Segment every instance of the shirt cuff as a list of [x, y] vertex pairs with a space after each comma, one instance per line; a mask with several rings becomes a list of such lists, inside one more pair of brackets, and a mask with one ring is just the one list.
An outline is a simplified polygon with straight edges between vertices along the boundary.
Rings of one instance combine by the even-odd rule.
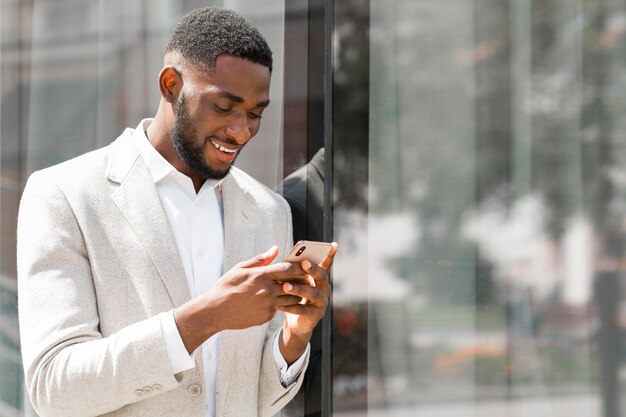
[[174, 374], [177, 374], [195, 367], [195, 351], [190, 355], [185, 347], [174, 319], [174, 310], [160, 314], [161, 320], [161, 327], [164, 337], [168, 357]]
[[274, 342], [273, 352], [277, 370], [279, 375], [279, 379], [282, 385], [286, 388], [293, 384], [302, 371], [305, 359], [310, 350], [310, 343], [308, 343], [304, 353], [293, 363], [289, 367], [280, 350], [279, 343], [279, 337], [281, 332], [280, 328], [275, 335]]

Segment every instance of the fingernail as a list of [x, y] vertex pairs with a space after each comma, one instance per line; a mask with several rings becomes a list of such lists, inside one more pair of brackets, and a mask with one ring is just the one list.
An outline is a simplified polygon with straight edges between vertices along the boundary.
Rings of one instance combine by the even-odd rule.
[[293, 285], [291, 283], [287, 283], [287, 287], [286, 285], [288, 291], [294, 290], [293, 289]]
[[304, 260], [302, 263], [303, 268], [308, 270], [309, 269], [311, 268], [311, 264], [308, 260]]

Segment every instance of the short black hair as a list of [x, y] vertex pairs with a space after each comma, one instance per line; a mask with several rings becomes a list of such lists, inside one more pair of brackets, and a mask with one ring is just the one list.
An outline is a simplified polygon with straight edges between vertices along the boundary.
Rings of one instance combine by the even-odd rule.
[[230, 55], [246, 59], [265, 66], [272, 70], [272, 52], [266, 41], [257, 28], [242, 16], [231, 10], [212, 7], [194, 9], [186, 14], [177, 25], [167, 46], [166, 52], [175, 51], [179, 52], [185, 60], [199, 68], [210, 71], [214, 68], [217, 58], [221, 55]]

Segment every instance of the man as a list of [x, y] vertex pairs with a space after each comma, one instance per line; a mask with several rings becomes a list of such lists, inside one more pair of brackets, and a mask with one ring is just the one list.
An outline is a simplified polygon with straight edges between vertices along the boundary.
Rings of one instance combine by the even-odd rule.
[[[235, 12], [208, 8], [191, 11], [178, 25], [168, 46], [158, 84], [162, 96], [155, 118], [143, 120], [136, 129], [128, 129], [109, 146], [31, 175], [23, 194], [18, 222], [18, 296], [23, 360], [30, 399], [40, 416], [271, 416], [283, 407], [299, 389], [307, 363], [311, 333], [327, 307], [330, 290], [328, 274], [337, 245], [320, 265], [276, 262], [292, 244], [289, 208], [285, 201], [232, 165], [241, 149], [258, 131], [262, 114], [268, 103], [272, 53], [259, 32]], [[301, 283], [309, 275], [316, 285]]]

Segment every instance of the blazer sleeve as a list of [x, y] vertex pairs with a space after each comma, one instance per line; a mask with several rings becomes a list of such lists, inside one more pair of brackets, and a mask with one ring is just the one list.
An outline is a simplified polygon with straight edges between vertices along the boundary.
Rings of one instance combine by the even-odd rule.
[[79, 225], [63, 192], [50, 175], [40, 172], [32, 175], [27, 184], [20, 203], [17, 238], [18, 304], [23, 359], [27, 389], [33, 406], [41, 416], [67, 417], [103, 414], [174, 388], [180, 385], [170, 368], [158, 316], [131, 325], [104, 339], [100, 332], [97, 302], [87, 249]]
[[[309, 358], [308, 352], [301, 372], [297, 379], [287, 388], [283, 387], [280, 381], [273, 353], [273, 347], [274, 337], [276, 333], [282, 326], [285, 315], [281, 312], [275, 316], [268, 327], [262, 355], [261, 369], [259, 385], [259, 390], [258, 415], [264, 417], [272, 416], [279, 412], [296, 394], [302, 385]], [[280, 230], [282, 232], [279, 259], [284, 258], [293, 245], [292, 221], [290, 208], [284, 199], [279, 197], [282, 220]]]

